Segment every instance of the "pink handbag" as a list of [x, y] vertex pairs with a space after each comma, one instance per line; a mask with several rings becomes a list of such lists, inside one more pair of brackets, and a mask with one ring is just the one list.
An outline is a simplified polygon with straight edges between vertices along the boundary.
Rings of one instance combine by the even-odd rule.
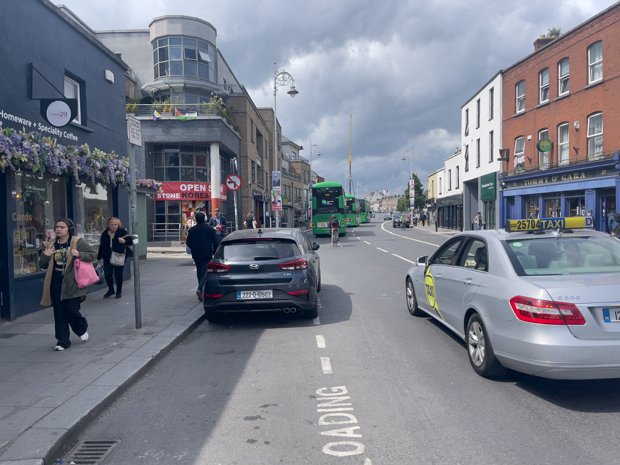
[[100, 283], [100, 277], [97, 273], [92, 263], [75, 258], [74, 261], [74, 274], [77, 284], [78, 288], [85, 288], [91, 285]]

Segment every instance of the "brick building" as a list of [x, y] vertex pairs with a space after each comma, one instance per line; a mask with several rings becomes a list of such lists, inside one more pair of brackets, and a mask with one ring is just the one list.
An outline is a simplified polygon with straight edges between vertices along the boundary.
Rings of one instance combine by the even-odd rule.
[[502, 109], [503, 113], [500, 183], [501, 190], [500, 213], [502, 226], [507, 218], [571, 216], [593, 216], [595, 229], [605, 230], [607, 213], [616, 210], [619, 201], [620, 185], [618, 151], [620, 147], [620, 134], [614, 129], [620, 126], [620, 108], [617, 104], [620, 92], [620, 4], [616, 4], [564, 34], [541, 37], [534, 43], [535, 52], [503, 71]]

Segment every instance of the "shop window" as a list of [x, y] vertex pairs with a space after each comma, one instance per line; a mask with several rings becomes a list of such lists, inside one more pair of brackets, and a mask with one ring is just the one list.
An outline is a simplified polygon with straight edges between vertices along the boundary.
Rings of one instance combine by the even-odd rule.
[[55, 240], [54, 225], [56, 219], [67, 215], [66, 200], [66, 182], [64, 178], [55, 178], [47, 177], [41, 178], [26, 174], [15, 174], [10, 188], [11, 196], [9, 200], [10, 216], [10, 226], [12, 230], [12, 242], [14, 269], [14, 276], [18, 277], [27, 275], [41, 271], [38, 264], [40, 254], [46, 242]]
[[112, 207], [112, 196], [111, 189], [98, 184], [94, 186], [90, 186], [81, 184], [75, 187], [76, 196], [74, 220], [77, 233], [85, 238], [88, 243], [93, 247], [97, 248], [99, 244], [101, 234], [107, 227], [107, 220], [113, 216]]
[[571, 197], [566, 199], [567, 201], [568, 212], [569, 216], [586, 216], [585, 199], [584, 195], [579, 197]]
[[545, 200], [545, 217], [549, 218], [550, 217], [562, 217], [561, 198], [549, 198]]

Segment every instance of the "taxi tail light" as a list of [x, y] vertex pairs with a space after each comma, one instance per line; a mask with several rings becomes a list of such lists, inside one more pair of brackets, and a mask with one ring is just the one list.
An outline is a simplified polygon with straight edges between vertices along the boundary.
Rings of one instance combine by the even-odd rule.
[[298, 270], [307, 269], [308, 267], [308, 261], [304, 258], [300, 258], [295, 260], [283, 263], [278, 266], [283, 270]]
[[570, 303], [545, 300], [520, 296], [514, 296], [510, 301], [511, 308], [519, 320], [532, 323], [555, 325], [585, 325], [585, 319], [575, 304]]
[[212, 273], [224, 273], [228, 272], [233, 268], [229, 265], [216, 262], [209, 262], [207, 266], [207, 272]]

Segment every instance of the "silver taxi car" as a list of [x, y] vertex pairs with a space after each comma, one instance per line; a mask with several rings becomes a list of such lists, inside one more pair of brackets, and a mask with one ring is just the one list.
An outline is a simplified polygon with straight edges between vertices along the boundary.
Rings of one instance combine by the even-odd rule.
[[452, 237], [432, 255], [418, 258], [417, 264], [409, 269], [405, 279], [407, 308], [412, 315], [433, 317], [464, 340], [471, 365], [480, 376], [492, 378], [502, 375], [506, 368], [541, 377], [560, 379], [620, 378], [620, 240], [603, 233], [583, 227], [591, 224], [591, 217], [522, 220], [509, 220], [506, 230], [487, 230], [462, 232]]

